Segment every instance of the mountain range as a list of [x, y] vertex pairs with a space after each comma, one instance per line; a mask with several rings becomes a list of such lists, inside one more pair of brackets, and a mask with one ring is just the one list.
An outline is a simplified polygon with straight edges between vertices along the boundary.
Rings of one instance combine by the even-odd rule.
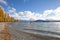
[[60, 20], [35, 20], [37, 21], [33, 21], [36, 22], [60, 22]]
[[36, 20], [32, 21], [28, 20], [20, 20], [20, 22], [60, 22], [60, 20]]

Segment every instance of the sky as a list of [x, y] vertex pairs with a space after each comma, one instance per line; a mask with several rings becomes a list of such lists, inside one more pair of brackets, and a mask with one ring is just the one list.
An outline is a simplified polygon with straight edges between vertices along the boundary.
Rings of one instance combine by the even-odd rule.
[[0, 0], [0, 5], [4, 10], [6, 12], [12, 17], [16, 18], [14, 19], [25, 20], [60, 20], [60, 0]]

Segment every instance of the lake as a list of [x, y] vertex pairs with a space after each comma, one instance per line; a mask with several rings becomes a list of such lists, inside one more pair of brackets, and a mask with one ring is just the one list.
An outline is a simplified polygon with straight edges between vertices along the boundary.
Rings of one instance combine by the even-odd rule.
[[60, 22], [17, 22], [19, 23], [14, 22], [16, 23], [11, 23], [11, 24], [13, 27], [14, 28], [17, 30], [22, 30], [26, 32], [37, 34], [45, 35], [55, 37], [59, 37], [60, 39]]

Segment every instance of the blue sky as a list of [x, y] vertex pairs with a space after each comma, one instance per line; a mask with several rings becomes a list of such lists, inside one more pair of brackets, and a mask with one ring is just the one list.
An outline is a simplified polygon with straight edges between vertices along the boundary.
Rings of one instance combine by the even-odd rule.
[[[54, 9], [60, 6], [60, 0], [12, 0], [14, 1], [10, 0], [6, 0], [7, 4], [8, 2], [8, 6], [6, 6], [6, 7], [11, 6], [9, 7], [13, 7], [17, 9], [17, 11], [27, 11], [27, 10], [35, 12], [41, 12], [48, 9]], [[5, 4], [4, 6], [2, 3], [2, 7], [3, 5], [5, 8]]]
[[[32, 17], [33, 19], [37, 19], [38, 18], [38, 19], [54, 19], [54, 17], [59, 17], [60, 14], [59, 13], [57, 10], [59, 10], [60, 7], [60, 0], [0, 0], [0, 6], [2, 6], [6, 12], [7, 12], [12, 15], [10, 15], [16, 18], [23, 20], [24, 19], [24, 20], [30, 19]], [[26, 16], [30, 14], [31, 16]], [[45, 11], [48, 11], [46, 14]], [[34, 17], [32, 16], [33, 13]], [[24, 16], [21, 16], [21, 15], [24, 15]], [[10, 12], [13, 11], [13, 12]], [[53, 16], [53, 17], [50, 17]], [[55, 11], [56, 10], [56, 12]], [[49, 12], [51, 12], [49, 13]], [[58, 15], [57, 14], [58, 13]], [[46, 18], [46, 17], [48, 17]], [[49, 11], [48, 11], [49, 10]], [[56, 12], [57, 12], [57, 13]], [[26, 14], [25, 13], [26, 13]], [[25, 15], [24, 14], [25, 14]], [[16, 16], [16, 17], [15, 16]], [[38, 16], [38, 17], [37, 17]], [[25, 18], [25, 19], [24, 18]], [[58, 19], [59, 19], [59, 18]]]

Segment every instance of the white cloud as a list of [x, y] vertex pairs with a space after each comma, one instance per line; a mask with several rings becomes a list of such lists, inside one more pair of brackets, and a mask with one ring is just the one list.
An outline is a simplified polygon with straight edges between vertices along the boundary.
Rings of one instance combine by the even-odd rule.
[[6, 5], [7, 5], [7, 2], [4, 0], [0, 0], [0, 3], [2, 3]]
[[44, 18], [45, 17], [50, 14], [53, 13], [53, 10], [45, 10], [43, 13]]
[[56, 14], [54, 16], [50, 16], [46, 18], [49, 19], [50, 19], [50, 18], [54, 20], [60, 20], [60, 7], [56, 8], [58, 9], [51, 10], [53, 11], [49, 14], [53, 13], [51, 14]]
[[42, 14], [37, 13], [37, 14], [33, 12], [29, 11], [19, 12], [17, 14], [16, 9], [12, 8], [13, 9], [9, 10], [10, 16], [14, 17], [21, 20], [31, 20], [32, 17], [32, 20], [43, 19], [42, 17], [41, 19], [42, 15]]
[[[40, 14], [41, 13], [37, 13], [29, 11], [18, 12], [17, 13], [15, 8], [10, 9], [9, 12], [9, 13], [13, 13], [14, 14], [9, 15], [15, 17], [16, 19], [25, 20], [31, 20], [29, 19], [36, 20], [40, 19], [43, 20], [47, 19], [52, 20], [60, 20], [60, 7], [57, 7], [59, 8], [49, 10], [45, 10], [44, 12]], [[51, 14], [54, 14], [52, 17]], [[50, 15], [50, 16], [49, 17], [49, 15]]]
[[60, 16], [60, 7], [58, 7], [58, 8], [54, 10], [54, 12], [55, 14]]
[[12, 8], [8, 10], [9, 13], [13, 13], [17, 11], [16, 10], [15, 8]]

